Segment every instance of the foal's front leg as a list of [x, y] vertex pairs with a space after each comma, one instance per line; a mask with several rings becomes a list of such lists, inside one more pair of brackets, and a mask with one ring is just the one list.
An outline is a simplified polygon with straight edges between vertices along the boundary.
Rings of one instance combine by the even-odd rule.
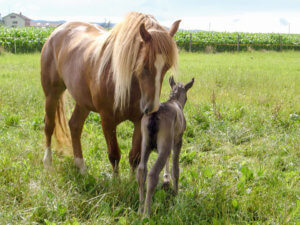
[[129, 154], [129, 160], [132, 170], [133, 173], [139, 164], [141, 156], [141, 146], [142, 142], [141, 125], [141, 120], [139, 120], [134, 122], [134, 131], [132, 139], [132, 148]]
[[166, 163], [164, 173], [164, 181], [163, 186], [167, 188], [169, 186], [170, 180], [169, 165], [169, 161], [170, 157], [168, 157]]
[[175, 142], [173, 153], [173, 162], [172, 173], [173, 183], [174, 191], [175, 195], [176, 195], [178, 191], [178, 187], [179, 171], [179, 157], [182, 144], [182, 139], [180, 139], [176, 144]]

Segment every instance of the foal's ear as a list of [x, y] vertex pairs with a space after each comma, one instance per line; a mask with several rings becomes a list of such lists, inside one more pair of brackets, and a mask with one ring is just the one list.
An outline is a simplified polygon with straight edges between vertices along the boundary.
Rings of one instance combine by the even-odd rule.
[[176, 84], [174, 80], [174, 79], [172, 75], [169, 79], [169, 83], [172, 89]]
[[140, 34], [142, 38], [145, 42], [149, 42], [151, 39], [152, 38], [150, 33], [146, 30], [145, 25], [143, 22], [140, 26]]
[[182, 20], [178, 20], [174, 22], [171, 27], [169, 31], [170, 36], [173, 37], [177, 31], [179, 27], [179, 25], [181, 21]]
[[192, 80], [185, 85], [185, 88], [187, 92], [191, 87], [192, 87], [194, 82], [194, 78], [192, 78]]

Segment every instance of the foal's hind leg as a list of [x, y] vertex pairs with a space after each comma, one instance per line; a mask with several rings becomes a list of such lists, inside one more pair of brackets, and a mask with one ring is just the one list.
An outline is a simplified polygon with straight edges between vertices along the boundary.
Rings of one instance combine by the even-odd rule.
[[79, 169], [81, 174], [83, 174], [86, 172], [86, 168], [84, 162], [82, 153], [81, 140], [80, 140], [83, 127], [85, 119], [86, 119], [89, 113], [89, 110], [76, 104], [76, 105], [71, 118], [69, 122], [69, 125], [71, 133], [72, 142], [75, 166]]
[[161, 140], [158, 140], [158, 153], [159, 151], [158, 157], [156, 161], [150, 171], [148, 176], [147, 191], [146, 197], [144, 211], [145, 209], [144, 214], [150, 215], [151, 209], [150, 210], [151, 204], [151, 202], [155, 187], [157, 186], [159, 178], [159, 175], [165, 165], [167, 160], [170, 155], [171, 149], [170, 142], [171, 144], [171, 138], [165, 137], [167, 138], [162, 137]]
[[141, 160], [138, 167], [137, 172], [137, 179], [139, 187], [139, 201], [140, 203], [138, 212], [141, 214], [143, 213], [144, 209], [144, 195], [145, 183], [147, 175], [147, 163], [151, 150], [149, 147], [148, 142], [148, 140], [145, 136], [142, 140], [142, 145]]

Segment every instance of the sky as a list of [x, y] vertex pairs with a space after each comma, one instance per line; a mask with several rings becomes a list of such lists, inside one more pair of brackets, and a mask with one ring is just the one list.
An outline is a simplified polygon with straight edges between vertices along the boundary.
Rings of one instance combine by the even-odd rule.
[[136, 11], [151, 14], [162, 24], [168, 27], [176, 20], [181, 19], [180, 29], [185, 29], [236, 32], [289, 33], [296, 33], [300, 34], [300, 0], [206, 0], [131, 0], [53, 0], [49, 1], [43, 0], [0, 0], [0, 12], [2, 17], [12, 12], [21, 13], [34, 20], [60, 20], [73, 21], [100, 22], [109, 21], [113, 23], [119, 22], [129, 11]]

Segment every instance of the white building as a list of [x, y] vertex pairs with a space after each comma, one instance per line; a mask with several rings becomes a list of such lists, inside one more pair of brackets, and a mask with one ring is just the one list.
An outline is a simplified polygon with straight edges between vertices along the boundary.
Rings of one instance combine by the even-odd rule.
[[23, 15], [21, 14], [23, 13], [16, 14], [18, 13], [11, 13], [3, 17], [3, 20], [4, 26], [11, 27], [21, 27], [30, 26], [31, 21], [32, 20], [27, 17]]

